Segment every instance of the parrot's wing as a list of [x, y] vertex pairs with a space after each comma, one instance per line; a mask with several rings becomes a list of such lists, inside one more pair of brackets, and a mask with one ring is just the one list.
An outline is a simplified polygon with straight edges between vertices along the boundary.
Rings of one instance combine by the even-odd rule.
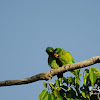
[[51, 56], [49, 56], [48, 61], [49, 66], [53, 69], [60, 67], [59, 66], [57, 63], [55, 58]]

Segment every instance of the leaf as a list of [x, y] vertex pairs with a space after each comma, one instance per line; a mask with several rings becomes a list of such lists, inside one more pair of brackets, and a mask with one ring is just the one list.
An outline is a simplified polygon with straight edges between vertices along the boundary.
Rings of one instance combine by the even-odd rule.
[[76, 100], [72, 98], [71, 98], [67, 98], [67, 100]]
[[51, 100], [56, 100], [56, 98], [54, 94], [52, 92], [51, 94]]
[[71, 90], [68, 92], [72, 95], [71, 96], [75, 98], [76, 96], [76, 92], [72, 87]]
[[67, 100], [71, 100], [72, 99], [73, 100], [73, 98], [76, 98], [76, 91], [72, 88], [68, 87], [68, 89], [66, 93], [66, 96]]
[[60, 81], [59, 80], [55, 80], [56, 86], [59, 87], [60, 87]]
[[100, 72], [94, 72], [96, 76], [100, 76]]
[[43, 82], [44, 87], [47, 89], [47, 83]]
[[89, 69], [85, 69], [86, 72], [89, 73]]
[[41, 100], [45, 98], [47, 96], [48, 92], [47, 90], [46, 92], [45, 88], [39, 96], [39, 100]]
[[86, 70], [83, 80], [84, 85], [86, 86], [87, 84], [89, 73], [88, 74]]
[[91, 68], [93, 71], [98, 72], [100, 71], [96, 68]]
[[72, 98], [67, 100], [83, 100], [78, 98], [73, 99]]
[[51, 94], [49, 92], [48, 97], [48, 99], [46, 100], [51, 100]]
[[73, 82], [73, 78], [72, 77], [68, 77], [68, 83], [72, 83]]
[[68, 86], [63, 85], [62, 88], [66, 90], [68, 89]]
[[48, 83], [54, 85], [54, 83], [50, 82]]
[[85, 99], [86, 97], [85, 90], [83, 88], [82, 90], [82, 95]]
[[97, 77], [96, 83], [100, 88], [100, 77]]
[[49, 94], [42, 100], [51, 100], [51, 94]]
[[76, 84], [80, 85], [79, 81], [76, 77], [75, 79], [75, 84]]
[[90, 95], [88, 94], [86, 94], [86, 96], [89, 100]]
[[63, 100], [63, 97], [59, 95], [57, 98], [57, 100]]
[[59, 80], [60, 84], [64, 84], [62, 82], [62, 78], [57, 79]]
[[59, 92], [56, 88], [54, 91], [54, 95], [57, 97], [61, 94]]
[[65, 84], [66, 83], [68, 86], [68, 78], [67, 80], [64, 76], [63, 79]]
[[90, 98], [90, 100], [99, 100], [97, 96], [98, 95], [91, 95]]
[[54, 87], [54, 83], [50, 82], [49, 83], [49, 84], [52, 89], [56, 89], [56, 87]]
[[93, 71], [93, 69], [91, 67], [89, 70], [89, 75], [91, 83], [91, 86], [93, 86], [93, 88], [96, 81], [97, 77]]
[[76, 90], [77, 95], [80, 97], [81, 95], [79, 88], [80, 88], [79, 85], [80, 84], [76, 84], [75, 88]]
[[79, 77], [80, 69], [76, 69], [75, 71], [74, 69], [75, 75], [75, 76]]
[[42, 100], [48, 100], [48, 95], [46, 95], [46, 97]]
[[63, 98], [60, 94], [60, 93], [56, 88], [54, 91], [54, 94], [57, 98], [57, 100], [63, 100]]

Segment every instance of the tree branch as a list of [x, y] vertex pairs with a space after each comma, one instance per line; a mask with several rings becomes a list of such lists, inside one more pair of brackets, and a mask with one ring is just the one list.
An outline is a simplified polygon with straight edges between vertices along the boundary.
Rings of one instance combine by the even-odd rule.
[[91, 57], [93, 58], [84, 61], [72, 64], [68, 64], [63, 66], [56, 69], [53, 69], [50, 71], [38, 74], [34, 76], [22, 79], [14, 80], [12, 80], [0, 81], [0, 87], [3, 86], [8, 86], [17, 85], [28, 84], [36, 81], [43, 80], [50, 80], [51, 78], [59, 73], [64, 72], [62, 73], [73, 70], [80, 68], [87, 67], [94, 64], [99, 63], [100, 63], [100, 56], [95, 56], [97, 57]]

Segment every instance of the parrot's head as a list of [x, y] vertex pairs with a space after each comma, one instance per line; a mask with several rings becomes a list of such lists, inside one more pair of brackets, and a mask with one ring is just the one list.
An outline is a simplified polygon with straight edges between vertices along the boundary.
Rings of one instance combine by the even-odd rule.
[[47, 54], [53, 54], [54, 52], [54, 48], [50, 47], [47, 47], [46, 50]]
[[57, 59], [59, 56], [59, 52], [63, 49], [61, 48], [56, 48], [54, 51], [54, 55]]

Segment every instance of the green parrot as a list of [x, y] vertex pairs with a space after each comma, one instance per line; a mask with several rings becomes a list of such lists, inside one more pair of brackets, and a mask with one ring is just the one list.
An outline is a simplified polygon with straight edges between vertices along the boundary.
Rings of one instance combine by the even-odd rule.
[[[59, 68], [60, 66], [60, 61], [58, 62], [56, 57], [54, 55], [54, 51], [55, 49], [51, 47], [47, 47], [46, 50], [47, 54], [49, 55], [48, 60], [48, 65], [53, 69]], [[61, 73], [57, 75], [58, 79], [63, 77], [63, 73]]]
[[[60, 64], [58, 65], [62, 66], [68, 64], [70, 64], [75, 63], [74, 59], [70, 53], [61, 48], [56, 48], [54, 52], [55, 59], [56, 57], [57, 59]], [[74, 75], [79, 73], [79, 69], [71, 71]]]

